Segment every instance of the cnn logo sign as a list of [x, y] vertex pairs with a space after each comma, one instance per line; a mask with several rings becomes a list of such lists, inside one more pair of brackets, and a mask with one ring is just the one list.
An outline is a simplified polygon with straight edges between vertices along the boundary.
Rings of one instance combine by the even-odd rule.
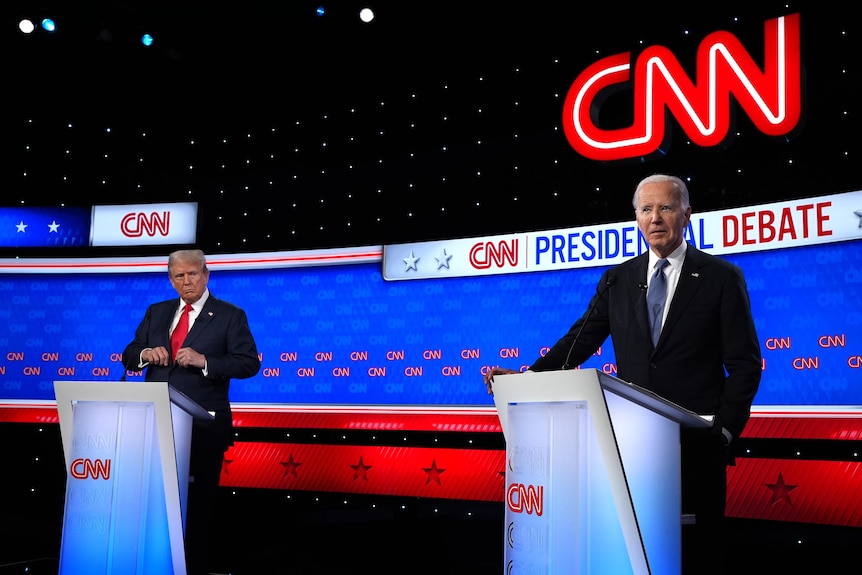
[[705, 38], [698, 48], [696, 64], [696, 82], [688, 77], [677, 59], [666, 47], [650, 46], [640, 54], [635, 65], [633, 85], [633, 125], [618, 129], [603, 129], [596, 124], [601, 107], [610, 95], [626, 87], [631, 75], [630, 53], [622, 53], [599, 60], [579, 75], [568, 91], [563, 110], [563, 127], [570, 145], [580, 154], [590, 159], [609, 161], [651, 156], [659, 152], [670, 136], [665, 121], [665, 110], [670, 112], [691, 140], [697, 145], [711, 147], [724, 143], [730, 132], [732, 95], [760, 131], [771, 136], [786, 136], [797, 126], [801, 113], [800, 15], [794, 14], [766, 21], [764, 39], [764, 66], [762, 71], [736, 37], [725, 31], [714, 32]]
[[120, 229], [122, 234], [127, 237], [132, 238], [142, 237], [145, 234], [150, 237], [154, 237], [158, 234], [164, 237], [168, 236], [170, 232], [170, 211], [165, 211], [160, 214], [156, 212], [152, 212], [148, 214], [141, 212], [135, 212], [129, 213], [122, 217], [120, 223]]
[[85, 479], [89, 478], [96, 479], [100, 478], [106, 480], [110, 478], [111, 472], [111, 459], [103, 460], [96, 459], [94, 460], [87, 458], [78, 458], [73, 461], [70, 466], [70, 475], [76, 479]]

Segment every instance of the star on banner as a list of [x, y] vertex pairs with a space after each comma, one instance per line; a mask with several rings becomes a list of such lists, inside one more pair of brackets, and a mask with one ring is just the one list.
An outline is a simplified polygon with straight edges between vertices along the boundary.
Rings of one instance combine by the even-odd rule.
[[293, 454], [291, 453], [288, 460], [280, 463], [284, 468], [284, 472], [283, 477], [290, 475], [295, 478], [297, 477], [297, 468], [303, 463], [299, 462], [295, 462], [294, 459]]
[[49, 233], [58, 233], [58, 229], [60, 225], [54, 220], [51, 224], [48, 225], [49, 229]]
[[28, 224], [24, 224], [23, 220], [18, 224], [16, 225], [17, 231], [16, 233], [25, 233], [26, 228]]
[[770, 503], [774, 504], [778, 501], [784, 500], [788, 505], [792, 505], [792, 502], [790, 498], [790, 492], [796, 489], [797, 485], [786, 484], [781, 473], [779, 471], [777, 483], [773, 484], [765, 484], [772, 492], [772, 497]]
[[223, 458], [222, 467], [221, 471], [223, 475], [229, 475], [229, 466], [233, 463], [232, 459]]
[[418, 271], [416, 262], [417, 263], [420, 258], [414, 256], [413, 252], [412, 250], [407, 258], [403, 258], [403, 260], [406, 265], [405, 272], [411, 269]]
[[427, 473], [426, 484], [427, 485], [433, 480], [439, 485], [441, 484], [440, 475], [447, 470], [445, 469], [438, 469], [436, 463], [436, 459], [432, 460], [432, 464], [431, 468], [422, 468]]
[[360, 477], [367, 482], [367, 471], [373, 466], [368, 466], [363, 463], [362, 457], [361, 456], [357, 465], [349, 465], [354, 471], [354, 475], [353, 479], [354, 481]]
[[858, 216], [860, 219], [859, 226], [857, 227], [862, 228], [862, 210], [856, 210], [855, 212], [854, 210], [854, 215]]
[[437, 268], [438, 270], [444, 267], [449, 269], [449, 261], [452, 257], [452, 255], [446, 253], [444, 248], [441, 255], [434, 258], [437, 260]]

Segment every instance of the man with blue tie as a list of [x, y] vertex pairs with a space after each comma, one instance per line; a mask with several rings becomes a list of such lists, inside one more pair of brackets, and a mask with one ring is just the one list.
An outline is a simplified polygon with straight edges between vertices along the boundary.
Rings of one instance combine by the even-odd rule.
[[123, 351], [123, 364], [126, 369], [136, 371], [146, 369], [145, 380], [150, 381], [166, 381], [214, 415], [212, 420], [195, 419], [192, 432], [189, 485], [185, 537], [187, 575], [209, 574], [209, 543], [224, 454], [233, 442], [232, 414], [229, 399], [229, 387], [231, 379], [249, 378], [257, 374], [260, 368], [259, 355], [244, 310], [211, 294], [208, 289], [209, 270], [202, 250], [177, 250], [168, 257], [168, 276], [179, 297], [150, 305], [137, 329], [133, 340]]
[[[740, 435], [747, 423], [762, 374], [761, 354], [744, 275], [739, 267], [719, 257], [705, 253], [683, 240], [692, 213], [686, 182], [673, 175], [655, 174], [640, 181], [632, 200], [638, 228], [650, 249], [604, 272], [587, 310], [545, 354], [530, 366], [531, 371], [558, 370], [583, 363], [611, 336], [619, 378], [647, 389], [697, 414], [715, 416], [711, 429], [681, 429], [682, 513], [694, 515], [695, 524], [683, 526], [682, 570], [685, 575], [719, 574], [727, 560], [723, 528], [727, 485], [726, 466], [733, 463], [731, 442]], [[487, 373], [484, 378], [490, 394], [494, 375], [514, 372], [498, 366]]]

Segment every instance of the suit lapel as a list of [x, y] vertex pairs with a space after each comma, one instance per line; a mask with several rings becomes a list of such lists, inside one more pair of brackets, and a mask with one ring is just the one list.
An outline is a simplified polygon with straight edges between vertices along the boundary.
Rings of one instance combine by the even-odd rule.
[[632, 298], [632, 308], [634, 311], [635, 319], [641, 329], [647, 338], [651, 337], [646, 303], [646, 290], [641, 287], [646, 285], [646, 278], [648, 261], [648, 253], [646, 252], [636, 260], [629, 273], [626, 283]]
[[186, 338], [185, 343], [186, 346], [191, 346], [192, 342], [207, 328], [215, 314], [215, 310], [217, 307], [217, 301], [211, 293], [205, 305], [201, 310]]
[[157, 331], [164, 336], [164, 345], [170, 350], [171, 347], [170, 342], [172, 322], [176, 313], [178, 302], [178, 300], [172, 300], [168, 303], [163, 304], [158, 311], [158, 317], [153, 319], [159, 320], [153, 325], [161, 326]]
[[689, 245], [676, 288], [670, 306], [660, 340], [664, 339], [665, 331], [671, 331], [673, 327], [685, 314], [685, 310], [697, 292], [704, 280], [703, 268], [706, 262], [699, 251]]

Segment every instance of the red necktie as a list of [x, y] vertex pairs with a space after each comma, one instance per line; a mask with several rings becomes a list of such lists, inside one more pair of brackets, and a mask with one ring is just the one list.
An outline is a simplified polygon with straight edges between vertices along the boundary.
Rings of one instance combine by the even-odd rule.
[[186, 304], [175, 328], [172, 333], [171, 338], [172, 358], [176, 360], [177, 353], [186, 337], [189, 329], [189, 319], [188, 317], [189, 311], [193, 309], [191, 304]]

